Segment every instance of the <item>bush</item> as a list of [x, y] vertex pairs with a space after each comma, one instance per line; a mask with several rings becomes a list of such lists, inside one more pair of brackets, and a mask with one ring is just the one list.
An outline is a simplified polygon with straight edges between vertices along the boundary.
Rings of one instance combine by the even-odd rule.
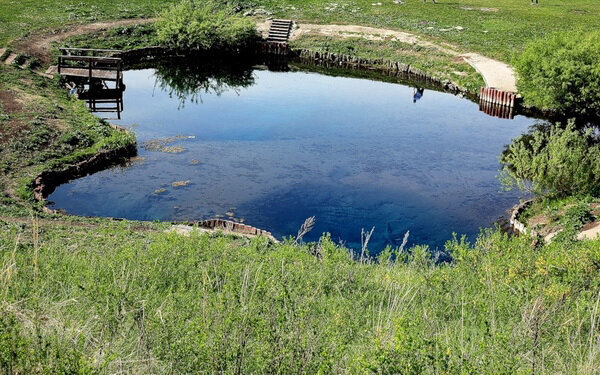
[[588, 32], [556, 33], [547, 38], [535, 41], [528, 45], [524, 51], [515, 59], [514, 63], [518, 76], [518, 88], [528, 104], [544, 109], [557, 110], [564, 113], [589, 115], [598, 116], [600, 112], [600, 50], [600, 32]]
[[185, 0], [172, 7], [162, 15], [156, 24], [158, 43], [167, 47], [183, 50], [195, 50], [200, 51], [217, 50], [229, 52], [236, 52], [249, 46], [257, 37], [255, 25], [251, 20], [235, 15], [231, 15], [225, 10], [211, 3], [200, 3], [194, 0]]
[[597, 196], [600, 192], [600, 146], [591, 130], [582, 132], [576, 129], [573, 122], [569, 122], [566, 128], [556, 125], [546, 129], [541, 127], [529, 134], [523, 135], [514, 140], [501, 155], [500, 160], [503, 165], [502, 176], [502, 181], [505, 186], [510, 188], [516, 185], [523, 190], [555, 197], [564, 197], [570, 195], [588, 195]]

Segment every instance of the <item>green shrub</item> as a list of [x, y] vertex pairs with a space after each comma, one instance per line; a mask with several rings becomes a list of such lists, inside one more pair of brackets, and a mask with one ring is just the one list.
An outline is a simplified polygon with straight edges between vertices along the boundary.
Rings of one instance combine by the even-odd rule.
[[200, 51], [217, 50], [229, 52], [236, 52], [249, 46], [257, 37], [255, 25], [251, 20], [235, 15], [231, 15], [225, 10], [211, 3], [203, 3], [193, 0], [185, 0], [166, 11], [156, 23], [157, 37], [158, 43], [167, 47], [182, 50], [195, 50]]
[[571, 114], [598, 115], [600, 111], [600, 31], [588, 32], [556, 33], [544, 39], [534, 41], [515, 59], [514, 63], [518, 76], [518, 89], [523, 95], [527, 103], [543, 109], [549, 109]]
[[500, 156], [500, 160], [503, 165], [501, 182], [510, 189], [515, 185], [525, 191], [530, 191], [537, 194], [558, 197], [564, 197], [570, 195], [588, 195], [597, 196], [600, 192], [600, 146], [591, 130], [580, 132], [571, 121], [565, 129], [558, 125], [552, 126], [548, 129], [539, 128], [531, 133], [520, 136], [513, 141]]
[[591, 208], [587, 202], [581, 202], [577, 204], [568, 208], [566, 211], [565, 215], [562, 219], [565, 226], [574, 228], [575, 229], [582, 229], [583, 225], [593, 220], [593, 216], [591, 213]]

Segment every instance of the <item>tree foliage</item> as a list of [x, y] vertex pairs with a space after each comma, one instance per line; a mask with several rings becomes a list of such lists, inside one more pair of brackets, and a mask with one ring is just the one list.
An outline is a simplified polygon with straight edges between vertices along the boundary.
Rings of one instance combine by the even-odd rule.
[[233, 15], [227, 9], [212, 2], [202, 2], [195, 0], [184, 0], [165, 11], [156, 23], [157, 37], [158, 44], [181, 50], [195, 50], [199, 51], [218, 50], [228, 52], [236, 52], [247, 47], [257, 38], [257, 34], [254, 22], [249, 19], [237, 15]]
[[527, 103], [543, 109], [557, 110], [565, 113], [598, 116], [600, 112], [600, 32], [596, 31], [587, 32], [556, 33], [546, 38], [531, 42], [519, 56], [515, 59], [514, 63], [518, 76], [518, 89], [523, 95]]

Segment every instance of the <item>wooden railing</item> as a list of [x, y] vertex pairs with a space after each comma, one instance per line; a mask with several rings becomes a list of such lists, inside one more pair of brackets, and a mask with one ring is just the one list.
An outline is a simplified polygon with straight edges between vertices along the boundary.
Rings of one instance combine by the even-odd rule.
[[100, 49], [78, 48], [69, 48], [63, 47], [58, 49], [62, 55], [92, 56], [109, 55], [104, 57], [112, 57], [112, 55], [122, 53], [122, 50], [108, 49]]
[[[119, 83], [122, 78], [122, 72], [123, 64], [121, 58], [112, 57], [90, 56], [62, 55], [58, 57], [58, 65], [57, 70], [60, 75], [84, 77], [86, 76], [85, 70], [87, 70], [87, 77], [90, 83], [94, 78], [97, 79], [115, 81]], [[113, 74], [108, 74], [108, 72], [113, 72]]]

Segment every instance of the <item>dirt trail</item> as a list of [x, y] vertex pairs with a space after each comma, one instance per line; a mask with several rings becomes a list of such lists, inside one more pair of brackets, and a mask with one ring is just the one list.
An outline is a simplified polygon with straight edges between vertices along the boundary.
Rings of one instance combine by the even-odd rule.
[[138, 18], [136, 19], [130, 19], [114, 21], [100, 22], [75, 26], [67, 30], [53, 33], [43, 32], [39, 33], [35, 33], [25, 39], [19, 40], [15, 43], [15, 47], [20, 51], [24, 52], [31, 56], [39, 59], [42, 63], [46, 64], [50, 63], [50, 52], [52, 43], [60, 41], [76, 35], [92, 33], [116, 27], [128, 26], [138, 24], [152, 23], [157, 19], [151, 18]]
[[[360, 37], [372, 40], [394, 40], [436, 49], [450, 55], [462, 58], [481, 74], [488, 87], [493, 87], [502, 91], [516, 92], [516, 80], [514, 70], [507, 64], [476, 53], [461, 53], [457, 47], [446, 43], [438, 44], [425, 40], [415, 34], [399, 31], [355, 25], [327, 25], [303, 23], [298, 23], [291, 36], [292, 40], [307, 34], [313, 34], [345, 38]], [[100, 22], [76, 26], [61, 32], [51, 34], [47, 33], [37, 33], [17, 42], [16, 46], [19, 50], [37, 58], [44, 63], [50, 63], [50, 51], [52, 43], [80, 34], [91, 33], [116, 27], [155, 22], [153, 18], [139, 19]], [[258, 23], [258, 29], [264, 36], [268, 31], [271, 21]]]
[[513, 69], [505, 63], [484, 56], [476, 53], [460, 53], [458, 48], [449, 44], [437, 44], [424, 40], [415, 34], [399, 31], [354, 25], [330, 25], [308, 24], [301, 23], [297, 25], [299, 27], [293, 31], [292, 40], [306, 34], [312, 34], [341, 37], [341, 38], [362, 37], [371, 40], [396, 40], [402, 42], [436, 49], [447, 54], [463, 58], [468, 63], [476, 69], [482, 76], [488, 87], [492, 87], [504, 91], [517, 92], [515, 73]]

